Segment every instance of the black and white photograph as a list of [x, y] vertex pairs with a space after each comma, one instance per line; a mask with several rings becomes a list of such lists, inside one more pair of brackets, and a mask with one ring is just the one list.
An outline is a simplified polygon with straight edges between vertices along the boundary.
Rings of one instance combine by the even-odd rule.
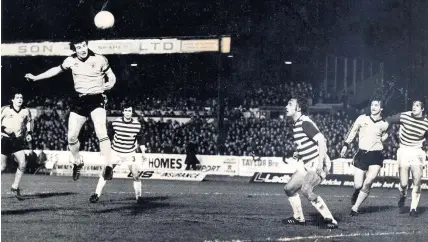
[[428, 241], [428, 0], [265, 0], [163, 0], [2, 0], [0, 13], [1, 65], [1, 241], [83, 241], [199, 241], [204, 242], [249, 241], [350, 241], [373, 242]]

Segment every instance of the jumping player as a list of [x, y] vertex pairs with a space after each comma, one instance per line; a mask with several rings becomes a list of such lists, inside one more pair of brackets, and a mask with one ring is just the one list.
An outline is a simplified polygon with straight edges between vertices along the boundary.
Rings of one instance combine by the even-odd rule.
[[31, 133], [33, 128], [33, 124], [30, 111], [29, 109], [23, 107], [23, 95], [18, 92], [14, 92], [11, 105], [9, 106], [2, 107], [1, 114], [1, 171], [3, 172], [6, 167], [7, 158], [12, 155], [18, 164], [14, 182], [11, 188], [12, 192], [18, 200], [22, 200], [20, 192], [19, 184], [26, 167], [26, 162], [24, 150], [24, 139], [31, 140]]
[[291, 98], [286, 107], [286, 115], [294, 120], [293, 133], [294, 142], [297, 147], [297, 154], [298, 159], [296, 163], [297, 170], [292, 176], [289, 182], [285, 185], [284, 189], [293, 210], [294, 215], [284, 221], [289, 224], [294, 224], [305, 225], [305, 220], [301, 205], [301, 201], [298, 193], [299, 189], [301, 192], [319, 212], [323, 217], [328, 228], [338, 228], [337, 222], [333, 217], [330, 211], [322, 198], [314, 193], [313, 189], [320, 184], [331, 167], [331, 162], [327, 154], [326, 140], [313, 121], [309, 117], [305, 115], [308, 105], [306, 99], [296, 98]]
[[[142, 153], [145, 153], [145, 148], [141, 132], [142, 125], [139, 121], [132, 118], [133, 112], [133, 107], [129, 104], [124, 104], [122, 108], [123, 113], [123, 117], [118, 118], [111, 123], [113, 132], [112, 153], [113, 161], [114, 165], [118, 164], [127, 165], [134, 178], [133, 186], [135, 191], [136, 199], [138, 203], [142, 203], [141, 193], [142, 195], [141, 186], [141, 182], [139, 178], [139, 173], [141, 170], [141, 155], [136, 154], [136, 150], [138, 149], [137, 142], [139, 142]], [[103, 188], [106, 183], [106, 181], [103, 176], [100, 176], [95, 193], [90, 198], [90, 202], [94, 203], [98, 202], [100, 196]]]
[[420, 198], [422, 173], [423, 169], [426, 165], [425, 161], [428, 157], [428, 150], [426, 154], [422, 148], [424, 139], [428, 140], [428, 119], [423, 117], [425, 106], [423, 100], [414, 100], [412, 107], [412, 111], [402, 113], [389, 117], [386, 119], [389, 124], [400, 124], [399, 135], [399, 140], [400, 146], [397, 152], [397, 159], [399, 168], [400, 186], [399, 185], [400, 197], [398, 203], [399, 208], [403, 209], [407, 195], [409, 174], [409, 169], [412, 173], [413, 186], [412, 195], [412, 199], [410, 209], [410, 216], [414, 217], [417, 216], [417, 208]]
[[83, 166], [83, 160], [79, 154], [80, 144], [78, 138], [81, 129], [89, 116], [94, 124], [95, 131], [100, 144], [100, 150], [105, 159], [104, 179], [108, 180], [112, 179], [113, 171], [110, 159], [111, 147], [110, 141], [107, 134], [105, 102], [104, 91], [110, 90], [114, 85], [116, 81], [115, 75], [111, 69], [106, 58], [102, 55], [96, 54], [89, 49], [87, 40], [83, 38], [78, 38], [70, 43], [70, 47], [75, 53], [65, 59], [61, 65], [50, 69], [45, 72], [35, 76], [31, 74], [26, 74], [25, 77], [29, 80], [36, 81], [53, 77], [67, 70], [71, 70], [73, 77], [75, 89], [77, 93], [74, 102], [73, 109], [71, 110], [68, 122], [68, 138], [69, 148], [72, 154], [74, 160], [73, 171], [73, 180], [79, 179], [81, 170]]
[[355, 190], [352, 196], [351, 200], [352, 206], [350, 216], [354, 216], [358, 215], [358, 210], [360, 206], [369, 194], [371, 187], [381, 168], [384, 158], [382, 153], [383, 147], [384, 149], [382, 142], [386, 140], [388, 136], [387, 134], [388, 124], [382, 117], [382, 101], [378, 100], [373, 100], [371, 103], [371, 112], [358, 117], [348, 134], [341, 152], [341, 157], [345, 157], [346, 152], [357, 134], [359, 135], [359, 140], [358, 144], [359, 150], [354, 157], [354, 164], [355, 168], [354, 173], [354, 186]]

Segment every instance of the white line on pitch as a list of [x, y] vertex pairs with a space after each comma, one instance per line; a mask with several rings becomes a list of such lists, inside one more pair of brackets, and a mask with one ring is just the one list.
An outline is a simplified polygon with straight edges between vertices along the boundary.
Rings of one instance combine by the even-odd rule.
[[[175, 192], [169, 193], [162, 192], [164, 193], [156, 192], [142, 192], [145, 194], [167, 194], [188, 195], [213, 195], [226, 196], [230, 195], [237, 196], [244, 195], [242, 196], [267, 197], [281, 197], [286, 195], [282, 193], [259, 193], [241, 194], [232, 193], [210, 192], [205, 192], [197, 193], [199, 192], [193, 193], [189, 192], [189, 193], [185, 192], [173, 193]], [[59, 192], [57, 191], [44, 191], [42, 192], [38, 192], [24, 193], [21, 195], [32, 195], [45, 194], [55, 192]], [[107, 191], [103, 193], [106, 194], [134, 194], [134, 192], [121, 192]], [[334, 195], [332, 196], [327, 196], [325, 197], [336, 198], [349, 198], [352, 196], [344, 195]], [[373, 198], [394, 199], [397, 197], [374, 196], [370, 196], [368, 197]], [[9, 195], [14, 193], [9, 192], [3, 193]]]
[[[207, 193], [192, 193], [180, 192], [178, 193], [168, 193], [170, 194], [189, 195], [232, 195], [237, 196], [241, 195], [248, 196], [267, 196], [265, 197], [272, 196], [285, 196], [285, 194], [281, 193], [273, 193], [275, 194], [265, 193], [242, 194], [230, 193], [223, 193], [217, 192], [211, 193], [213, 192]], [[325, 197], [340, 198], [349, 198], [352, 196], [346, 195], [334, 195], [332, 196], [327, 196]], [[122, 194], [134, 194], [134, 192], [105, 192], [103, 193]], [[384, 199], [391, 198], [393, 199], [397, 197], [374, 196], [368, 196], [371, 198], [386, 198]], [[145, 194], [160, 194], [162, 193], [156, 192], [142, 192]]]
[[339, 238], [360, 237], [384, 236], [405, 235], [428, 234], [427, 233], [423, 233], [419, 231], [420, 232], [394, 232], [366, 233], [359, 233], [345, 234], [331, 235], [321, 236], [323, 235], [318, 236], [318, 235], [302, 237], [286, 237], [277, 239], [277, 241], [294, 241], [308, 239], [326, 239]]
[[[362, 237], [383, 236], [405, 235], [414, 235], [418, 234], [420, 235], [424, 234], [428, 234], [427, 232], [416, 231], [414, 232], [390, 232], [368, 233], [358, 233], [346, 234], [328, 235], [324, 235], [302, 236], [291, 237], [275, 238], [269, 238], [261, 239], [264, 241], [288, 241], [309, 240], [328, 239], [341, 238]], [[205, 242], [224, 242], [228, 241], [237, 242], [243, 242], [252, 241], [250, 240], [242, 240], [238, 239], [228, 240], [218, 240], [214, 239], [216, 240], [205, 240]]]

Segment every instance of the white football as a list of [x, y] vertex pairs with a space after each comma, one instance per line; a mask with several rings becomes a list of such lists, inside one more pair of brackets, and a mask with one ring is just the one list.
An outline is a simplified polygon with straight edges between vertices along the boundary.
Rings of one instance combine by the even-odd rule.
[[94, 19], [94, 22], [97, 28], [102, 29], [107, 29], [113, 27], [115, 20], [113, 14], [108, 11], [101, 11], [97, 13]]

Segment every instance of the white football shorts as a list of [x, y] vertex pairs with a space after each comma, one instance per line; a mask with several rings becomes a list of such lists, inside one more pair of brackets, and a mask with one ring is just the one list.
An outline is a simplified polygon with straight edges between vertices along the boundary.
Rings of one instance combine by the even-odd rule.
[[142, 170], [142, 154], [137, 153], [133, 152], [127, 153], [121, 153], [114, 150], [111, 150], [112, 163], [114, 164], [121, 165], [129, 166], [132, 165], [136, 165], [137, 168], [139, 168], [139, 170]]
[[420, 166], [425, 166], [426, 164], [425, 159], [426, 161], [426, 154], [421, 148], [417, 147], [413, 147], [401, 146], [397, 151], [397, 157], [398, 165], [399, 167]]

